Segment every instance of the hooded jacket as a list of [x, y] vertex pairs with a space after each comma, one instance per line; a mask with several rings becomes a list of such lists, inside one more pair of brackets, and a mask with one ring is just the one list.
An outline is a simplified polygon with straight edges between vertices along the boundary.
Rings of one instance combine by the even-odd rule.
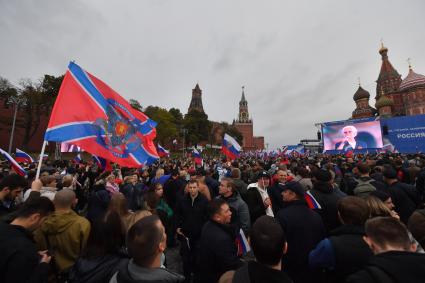
[[382, 253], [372, 257], [367, 266], [362, 270], [352, 275], [347, 279], [346, 283], [420, 283], [424, 282], [425, 274], [425, 255], [417, 253], [401, 251], [391, 251]]
[[35, 233], [35, 239], [40, 250], [50, 250], [53, 256], [56, 270], [61, 272], [72, 266], [80, 255], [86, 244], [90, 231], [90, 224], [87, 219], [76, 214], [73, 210], [66, 212], [55, 212], [47, 218], [43, 224]]
[[133, 282], [138, 283], [158, 283], [162, 282], [173, 283], [179, 283], [184, 281], [184, 277], [167, 269], [163, 268], [147, 268], [141, 267], [135, 264], [133, 260], [130, 260], [128, 264], [122, 267], [118, 272], [114, 274], [109, 283], [129, 283]]

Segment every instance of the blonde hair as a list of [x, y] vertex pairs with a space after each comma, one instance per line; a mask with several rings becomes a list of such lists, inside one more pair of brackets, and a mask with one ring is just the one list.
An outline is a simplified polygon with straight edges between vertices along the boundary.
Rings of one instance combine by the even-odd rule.
[[115, 212], [121, 217], [128, 215], [129, 213], [127, 206], [127, 200], [123, 194], [121, 193], [116, 193], [111, 196], [111, 198], [106, 215], [108, 215], [113, 212]]
[[392, 214], [390, 209], [378, 198], [374, 196], [370, 195], [366, 198], [366, 202], [369, 208], [370, 212], [370, 218], [382, 216], [384, 217], [388, 216], [392, 217]]
[[156, 178], [158, 178], [164, 175], [164, 169], [160, 168], [156, 171], [155, 179]]

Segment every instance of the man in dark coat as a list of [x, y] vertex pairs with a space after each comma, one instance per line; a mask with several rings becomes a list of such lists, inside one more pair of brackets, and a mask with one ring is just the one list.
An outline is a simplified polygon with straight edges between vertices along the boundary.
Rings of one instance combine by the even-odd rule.
[[278, 170], [275, 175], [275, 183], [270, 187], [269, 192], [272, 204], [272, 209], [275, 216], [283, 206], [283, 202], [282, 197], [283, 186], [285, 185], [288, 175], [286, 171], [282, 170]]
[[317, 275], [317, 273], [309, 270], [308, 259], [309, 252], [325, 237], [325, 229], [321, 217], [314, 211], [308, 207], [304, 199], [304, 191], [301, 185], [297, 182], [288, 182], [283, 188], [283, 207], [279, 212], [277, 216], [286, 236], [288, 245], [288, 250], [283, 260], [284, 269], [295, 283], [302, 282], [312, 282]]
[[425, 274], [425, 255], [420, 253], [415, 253], [416, 249], [416, 245], [411, 242], [406, 227], [399, 221], [392, 217], [377, 217], [367, 220], [365, 227], [365, 231], [366, 235], [365, 240], [375, 255], [372, 256], [365, 268], [352, 275], [347, 278], [346, 283], [420, 283], [424, 282]]
[[343, 225], [337, 228], [331, 232], [329, 237], [321, 241], [314, 250], [310, 252], [309, 259], [309, 264], [312, 269], [325, 269], [327, 273], [327, 278], [326, 282], [343, 282], [347, 276], [363, 268], [373, 254], [369, 247], [363, 239], [364, 234], [364, 224], [369, 216], [369, 209], [366, 201], [358, 197], [349, 196], [338, 201], [338, 214]]
[[0, 185], [0, 217], [12, 212], [16, 209], [15, 200], [16, 198], [28, 184], [25, 178], [17, 174], [10, 174], [1, 180]]
[[203, 195], [199, 193], [199, 187], [196, 180], [190, 180], [188, 186], [188, 193], [182, 197], [182, 199], [177, 203], [176, 210], [176, 230], [181, 246], [180, 252], [182, 257], [184, 273], [187, 282], [190, 282], [191, 274], [197, 272], [197, 267], [196, 258], [199, 248], [199, 241], [201, 236], [202, 228], [208, 217], [207, 212], [208, 200]]
[[238, 231], [237, 227], [230, 224], [232, 214], [229, 206], [223, 199], [213, 199], [209, 205], [209, 210], [210, 220], [203, 226], [200, 244], [200, 253], [199, 257], [200, 263], [200, 270], [199, 275], [196, 281], [200, 283], [216, 283], [219, 279], [221, 275], [230, 270], [234, 270], [242, 265], [242, 263], [237, 255], [237, 248], [235, 241]]
[[250, 184], [246, 193], [244, 199], [248, 206], [251, 220], [251, 223], [255, 223], [255, 220], [259, 217], [263, 215], [268, 215], [274, 217], [271, 199], [268, 191], [270, 183], [270, 178], [269, 174], [265, 171], [261, 171], [257, 177], [257, 183]]
[[331, 183], [332, 177], [330, 171], [320, 169], [314, 172], [313, 184], [313, 188], [310, 192], [313, 196], [318, 202], [322, 208], [316, 210], [322, 218], [325, 228], [328, 233], [332, 230], [336, 228], [340, 225], [337, 212], [337, 202], [342, 196], [335, 191]]
[[395, 169], [391, 167], [387, 166], [384, 170], [383, 174], [384, 178], [384, 182], [388, 185], [386, 192], [390, 194], [392, 201], [395, 206], [395, 210], [400, 217], [400, 220], [407, 225], [408, 219], [415, 210], [420, 202], [420, 198], [418, 193], [415, 187], [398, 181], [397, 178], [397, 173]]
[[16, 213], [15, 218], [10, 224], [0, 223], [0, 282], [8, 283], [47, 282], [49, 264], [51, 257], [46, 251], [38, 252], [31, 233], [40, 226], [46, 217], [54, 211], [53, 203], [47, 198], [43, 197], [39, 197], [26, 202]]
[[236, 283], [253, 283], [257, 282], [278, 283], [291, 283], [293, 282], [282, 269], [287, 269], [282, 264], [282, 257], [283, 259], [288, 247], [285, 234], [276, 219], [268, 216], [261, 216], [253, 226], [252, 232], [250, 237], [250, 241], [253, 253], [256, 259], [255, 261], [250, 261], [235, 271], [228, 271], [221, 277], [219, 283], [225, 283], [229, 282]]

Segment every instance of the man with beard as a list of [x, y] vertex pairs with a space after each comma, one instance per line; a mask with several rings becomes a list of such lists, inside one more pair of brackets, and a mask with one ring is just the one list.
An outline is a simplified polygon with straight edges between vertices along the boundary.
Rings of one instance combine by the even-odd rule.
[[3, 179], [0, 184], [0, 217], [1, 217], [15, 210], [16, 208], [16, 204], [15, 200], [21, 193], [23, 188], [27, 186], [27, 182], [25, 178], [19, 175], [15, 174], [10, 174]]

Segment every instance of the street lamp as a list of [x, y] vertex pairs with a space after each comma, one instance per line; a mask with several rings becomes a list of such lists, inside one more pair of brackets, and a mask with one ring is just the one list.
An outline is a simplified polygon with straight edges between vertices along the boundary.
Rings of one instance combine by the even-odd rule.
[[24, 97], [20, 95], [17, 96], [13, 96], [9, 97], [7, 104], [12, 105], [14, 108], [14, 113], [12, 127], [9, 144], [8, 153], [11, 154], [12, 147], [14, 134], [15, 127], [16, 121], [17, 111], [20, 105], [26, 105], [26, 101], [25, 97]]
[[183, 159], [185, 156], [185, 136], [188, 132], [188, 130], [184, 128], [183, 127], [180, 131], [183, 135], [183, 150], [182, 148], [183, 155]]

